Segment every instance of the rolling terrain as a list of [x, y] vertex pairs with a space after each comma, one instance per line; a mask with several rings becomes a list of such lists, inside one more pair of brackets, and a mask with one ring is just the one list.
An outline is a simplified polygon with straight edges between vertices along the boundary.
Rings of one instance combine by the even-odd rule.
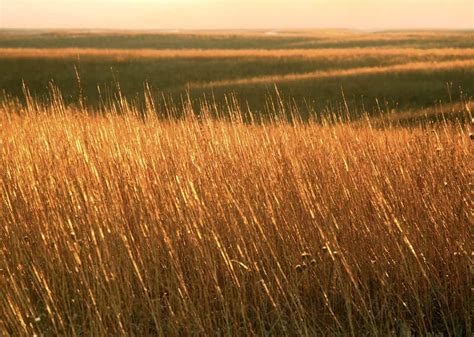
[[81, 94], [90, 105], [96, 105], [106, 96], [113, 97], [120, 87], [121, 95], [142, 105], [144, 88], [149, 87], [155, 97], [167, 96], [176, 101], [189, 94], [197, 107], [199, 99], [212, 96], [219, 104], [225, 105], [225, 96], [232, 92], [243, 107], [249, 106], [254, 111], [269, 112], [265, 97], [275, 98], [274, 85], [278, 87], [280, 95], [297, 105], [301, 113], [305, 114], [341, 104], [343, 91], [346, 102], [356, 115], [378, 112], [377, 99], [387, 110], [396, 109], [405, 110], [429, 108], [441, 102], [451, 103], [472, 95], [474, 71], [474, 40], [472, 32], [392, 32], [366, 33], [346, 31], [313, 31], [279, 32], [271, 36], [266, 32], [190, 32], [172, 33], [56, 31], [51, 32], [3, 31], [0, 35], [0, 70], [4, 75], [0, 80], [0, 88], [8, 95], [22, 98], [25, 84], [31, 93], [39, 98], [47, 96], [50, 82], [61, 89], [66, 102], [75, 102]]

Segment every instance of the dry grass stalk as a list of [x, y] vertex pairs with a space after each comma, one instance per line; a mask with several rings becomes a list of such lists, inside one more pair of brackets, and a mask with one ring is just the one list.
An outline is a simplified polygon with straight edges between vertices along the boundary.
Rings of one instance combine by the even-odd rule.
[[198, 334], [245, 335], [388, 335], [411, 329], [425, 335], [438, 332], [468, 335], [472, 332], [471, 282], [472, 246], [470, 165], [473, 161], [472, 142], [465, 127], [452, 125], [432, 129], [412, 128], [372, 129], [369, 124], [363, 126], [272, 123], [258, 126], [207, 118], [197, 120], [190, 111], [185, 119], [163, 121], [151, 116], [143, 120], [130, 115], [93, 117], [74, 112], [60, 104], [47, 108], [13, 111], [14, 104], [4, 106], [0, 114], [0, 330], [7, 335], [152, 335], [165, 336]]

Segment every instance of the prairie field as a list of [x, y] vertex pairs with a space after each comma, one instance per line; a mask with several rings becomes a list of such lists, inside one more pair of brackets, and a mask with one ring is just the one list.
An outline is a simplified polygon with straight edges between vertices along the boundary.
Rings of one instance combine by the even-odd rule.
[[472, 31], [411, 31], [368, 33], [341, 30], [152, 32], [0, 30], [0, 280], [0, 336], [437, 336], [471, 336], [474, 270], [472, 187], [474, 152], [473, 114], [474, 36]]

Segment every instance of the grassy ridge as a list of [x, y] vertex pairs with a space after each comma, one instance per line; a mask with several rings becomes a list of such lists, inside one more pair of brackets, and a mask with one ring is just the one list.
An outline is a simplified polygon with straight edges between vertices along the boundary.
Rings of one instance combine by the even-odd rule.
[[43, 59], [74, 59], [99, 57], [117, 61], [124, 61], [142, 59], [151, 59], [156, 60], [177, 58], [182, 59], [192, 59], [249, 58], [262, 58], [266, 59], [277, 58], [316, 59], [320, 60], [329, 59], [347, 59], [352, 60], [356, 57], [362, 58], [375, 57], [398, 57], [402, 60], [409, 57], [415, 59], [438, 58], [442, 59], [449, 58], [472, 58], [474, 54], [474, 48], [434, 48], [430, 49], [410, 48], [364, 48], [303, 49], [278, 49], [274, 50], [268, 49], [164, 49], [160, 50], [148, 49], [105, 49], [83, 48], [0, 48], [0, 56], [7, 58], [13, 58], [22, 59], [26, 58]]
[[[472, 335], [472, 265], [470, 213], [470, 164], [474, 160], [468, 125], [444, 124], [428, 128], [372, 128], [370, 123], [325, 125], [276, 122], [259, 126], [240, 123], [241, 112], [230, 106], [231, 120], [196, 119], [189, 103], [184, 119], [158, 120], [151, 104], [148, 119], [134, 117], [134, 107], [121, 103], [121, 117], [111, 108], [105, 116], [95, 118], [92, 111], [70, 111], [56, 94], [52, 105], [31, 101], [27, 110], [10, 102], [0, 109], [0, 330], [7, 335], [105, 335], [156, 336], [201, 335], [406, 336], [410, 330], [420, 335], [439, 334], [463, 336]], [[208, 115], [223, 114], [210, 104], [206, 106]]]
[[356, 77], [361, 75], [365, 75], [398, 73], [429, 72], [427, 73], [446, 70], [470, 69], [474, 68], [474, 60], [457, 60], [455, 61], [417, 62], [412, 62], [404, 64], [397, 64], [389, 66], [361, 67], [346, 70], [318, 71], [314, 71], [305, 73], [270, 76], [264, 76], [248, 78], [243, 78], [232, 80], [222, 80], [206, 83], [190, 83], [189, 86], [191, 89], [196, 88], [202, 88], [231, 87], [237, 85], [249, 85], [266, 83], [267, 84], [284, 82], [292, 82], [316, 79], [322, 79], [346, 77]]

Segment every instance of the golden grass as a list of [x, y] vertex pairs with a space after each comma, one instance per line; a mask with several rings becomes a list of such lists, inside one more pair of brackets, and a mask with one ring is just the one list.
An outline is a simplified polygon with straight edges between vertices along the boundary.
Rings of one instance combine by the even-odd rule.
[[390, 73], [430, 72], [437, 71], [463, 69], [474, 69], [474, 60], [469, 59], [467, 60], [441, 61], [413, 62], [385, 66], [365, 67], [358, 67], [347, 69], [342, 69], [322, 71], [314, 71], [303, 73], [298, 73], [279, 75], [271, 75], [259, 76], [248, 78], [243, 78], [228, 80], [223, 80], [201, 83], [197, 82], [193, 83], [189, 83], [188, 87], [192, 89], [197, 88], [212, 88], [243, 85], [268, 84], [306, 80], [332, 78], [354, 76], [372, 75]]
[[168, 49], [161, 50], [147, 49], [105, 49], [83, 48], [0, 48], [0, 57], [5, 58], [36, 58], [67, 59], [81, 57], [99, 57], [109, 59], [122, 60], [140, 58], [149, 58], [153, 59], [172, 58], [236, 58], [240, 57], [257, 58], [333, 58], [362, 57], [402, 56], [411, 57], [463, 57], [467, 58], [474, 57], [474, 48], [468, 48], [459, 49], [451, 48], [437, 48], [429, 49], [407, 48], [355, 48], [321, 49], [278, 49], [274, 50], [260, 49]]
[[[457, 124], [429, 128], [390, 128], [377, 130], [369, 126], [270, 123], [261, 125], [243, 125], [236, 110], [230, 121], [192, 117], [191, 110], [184, 119], [160, 120], [154, 117], [151, 104], [148, 118], [135, 118], [133, 114], [93, 116], [66, 108], [57, 96], [53, 107], [43, 107], [30, 100], [28, 110], [6, 102], [0, 112], [0, 331], [5, 335], [118, 336], [249, 335], [292, 335], [309, 336], [352, 335], [389, 336], [411, 329], [423, 335], [439, 332], [466, 336], [472, 334], [472, 295], [471, 164], [474, 158], [468, 127]], [[123, 110], [134, 110], [122, 102]]]

